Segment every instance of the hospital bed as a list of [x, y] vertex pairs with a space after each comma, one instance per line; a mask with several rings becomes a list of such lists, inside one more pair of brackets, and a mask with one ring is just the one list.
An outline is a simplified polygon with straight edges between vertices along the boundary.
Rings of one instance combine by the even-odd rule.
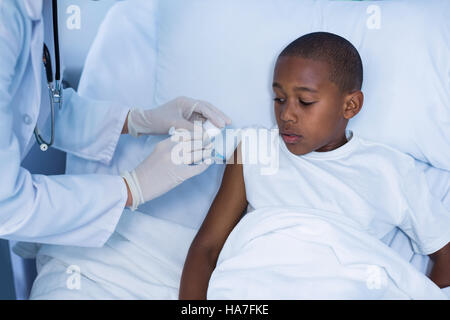
[[[426, 174], [430, 189], [450, 210], [450, 138], [449, 131], [450, 97], [449, 49], [450, 29], [447, 21], [442, 15], [449, 12], [449, 3], [445, 1], [296, 1], [292, 0], [238, 1], [167, 0], [161, 1], [135, 0], [118, 3], [109, 11], [90, 50], [78, 89], [81, 94], [104, 100], [113, 99], [127, 104], [151, 108], [180, 95], [186, 95], [210, 101], [231, 116], [236, 127], [255, 125], [270, 126], [274, 120], [271, 112], [270, 77], [277, 51], [301, 34], [319, 30], [337, 33], [349, 39], [361, 53], [366, 74], [363, 89], [366, 95], [365, 109], [350, 126], [363, 137], [389, 144], [415, 157]], [[217, 190], [224, 166], [214, 166], [201, 176], [196, 177], [139, 209], [141, 213], [172, 222], [195, 230], [200, 224]], [[159, 138], [136, 138], [122, 137], [115, 157], [109, 166], [68, 156], [67, 173], [118, 173], [132, 168], [148, 154]], [[431, 265], [429, 258], [415, 254], [407, 237], [399, 230], [395, 230], [382, 240], [423, 273], [429, 272]], [[418, 84], [425, 86], [429, 93], [425, 98], [418, 96]], [[406, 109], [409, 121], [403, 122], [397, 121]], [[420, 61], [415, 70], [410, 69], [412, 61]], [[436, 21], [436, 28], [426, 22], [431, 18]], [[274, 21], [273, 14], [275, 6], [279, 16]], [[392, 87], [386, 86], [387, 79], [391, 81]], [[237, 87], [236, 81], [246, 84]], [[387, 120], [385, 115], [388, 109], [390, 116]]]

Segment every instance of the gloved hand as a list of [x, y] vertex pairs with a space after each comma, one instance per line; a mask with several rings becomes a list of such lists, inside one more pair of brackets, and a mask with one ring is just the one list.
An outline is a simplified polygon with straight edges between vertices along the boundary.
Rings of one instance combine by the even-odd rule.
[[[204, 146], [205, 142], [204, 138], [195, 136], [186, 130], [182, 130], [182, 134], [175, 134], [171, 137], [159, 142], [152, 153], [133, 171], [122, 173], [122, 177], [126, 180], [133, 199], [133, 203], [131, 209], [134, 210], [141, 204], [153, 199], [165, 193], [190, 178], [201, 173], [208, 168], [212, 161], [211, 157], [212, 143]], [[175, 132], [180, 132], [180, 129]], [[181, 138], [181, 141], [177, 141]]]
[[227, 125], [231, 124], [231, 119], [212, 105], [204, 101], [194, 99], [186, 97], [179, 97], [155, 109], [144, 110], [137, 108], [131, 109], [128, 115], [128, 130], [129, 134], [136, 137], [142, 134], [167, 134], [171, 127], [178, 129], [182, 128], [190, 131], [194, 131], [194, 124], [192, 119], [197, 115], [203, 118], [203, 120], [209, 119], [216, 127], [223, 128]]

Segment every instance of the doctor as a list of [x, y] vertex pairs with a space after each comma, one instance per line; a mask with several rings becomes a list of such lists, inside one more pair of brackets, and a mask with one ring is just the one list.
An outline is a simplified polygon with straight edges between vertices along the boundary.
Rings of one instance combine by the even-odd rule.
[[[175, 165], [171, 160], [171, 150], [178, 144], [167, 138], [156, 146], [154, 152], [135, 169], [120, 176], [100, 175], [69, 175], [53, 176], [33, 175], [21, 166], [22, 161], [34, 143], [34, 130], [37, 124], [51, 126], [45, 121], [50, 113], [49, 106], [40, 107], [41, 95], [43, 44], [42, 0], [0, 0], [0, 227], [0, 238], [33, 242], [85, 246], [102, 246], [113, 232], [125, 206], [135, 209], [142, 203], [151, 200], [168, 191], [185, 180], [202, 172], [209, 166], [205, 163], [194, 165]], [[188, 119], [197, 114], [209, 119], [220, 128], [232, 122], [227, 117], [208, 103], [188, 98], [178, 98], [160, 107], [150, 110], [132, 109], [107, 102], [93, 101], [79, 96], [71, 89], [63, 89], [62, 94], [62, 106], [55, 108], [54, 147], [87, 159], [108, 163], [111, 159], [120, 135], [128, 133], [137, 136], [144, 134], [167, 134], [171, 127], [191, 130], [194, 126]], [[195, 155], [194, 150], [187, 150], [193, 152], [192, 163], [201, 160]]]

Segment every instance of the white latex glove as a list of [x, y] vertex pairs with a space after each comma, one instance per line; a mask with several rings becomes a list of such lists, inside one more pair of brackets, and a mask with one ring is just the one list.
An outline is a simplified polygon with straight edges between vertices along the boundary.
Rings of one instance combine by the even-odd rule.
[[193, 120], [197, 115], [204, 120], [209, 119], [216, 127], [223, 128], [227, 125], [231, 124], [231, 119], [211, 104], [207, 102], [186, 97], [179, 97], [157, 108], [153, 109], [145, 110], [138, 108], [131, 109], [128, 116], [128, 128], [129, 134], [136, 137], [142, 134], [167, 134], [171, 127], [178, 129], [182, 128], [193, 132], [194, 126]]
[[[212, 147], [212, 143], [204, 146], [205, 141], [200, 137], [194, 138], [194, 135], [184, 129], [181, 135], [174, 134], [173, 136], [162, 141], [157, 144], [153, 152], [133, 171], [122, 173], [122, 177], [125, 178], [133, 198], [132, 210], [136, 210], [139, 205], [155, 198], [165, 193], [190, 178], [201, 173], [207, 169], [212, 162], [211, 155]], [[181, 131], [177, 130], [178, 134]]]

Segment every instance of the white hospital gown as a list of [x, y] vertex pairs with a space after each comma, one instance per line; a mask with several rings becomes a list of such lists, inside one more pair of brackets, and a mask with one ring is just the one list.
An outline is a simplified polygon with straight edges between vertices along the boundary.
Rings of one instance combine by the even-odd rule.
[[[279, 164], [277, 172], [273, 174], [261, 174], [261, 164], [244, 164], [244, 175], [247, 197], [250, 206], [256, 209], [271, 206], [299, 206], [324, 210], [335, 214], [337, 219], [343, 217], [351, 219], [376, 238], [381, 239], [397, 227], [404, 231], [410, 238], [415, 252], [424, 255], [430, 254], [440, 249], [450, 241], [450, 213], [439, 199], [431, 195], [423, 170], [417, 167], [413, 158], [385, 145], [367, 141], [348, 131], [347, 134], [350, 139], [345, 145], [328, 152], [313, 152], [300, 156], [292, 154], [287, 148], [283, 140], [279, 136]], [[246, 150], [245, 138], [241, 147]]]

